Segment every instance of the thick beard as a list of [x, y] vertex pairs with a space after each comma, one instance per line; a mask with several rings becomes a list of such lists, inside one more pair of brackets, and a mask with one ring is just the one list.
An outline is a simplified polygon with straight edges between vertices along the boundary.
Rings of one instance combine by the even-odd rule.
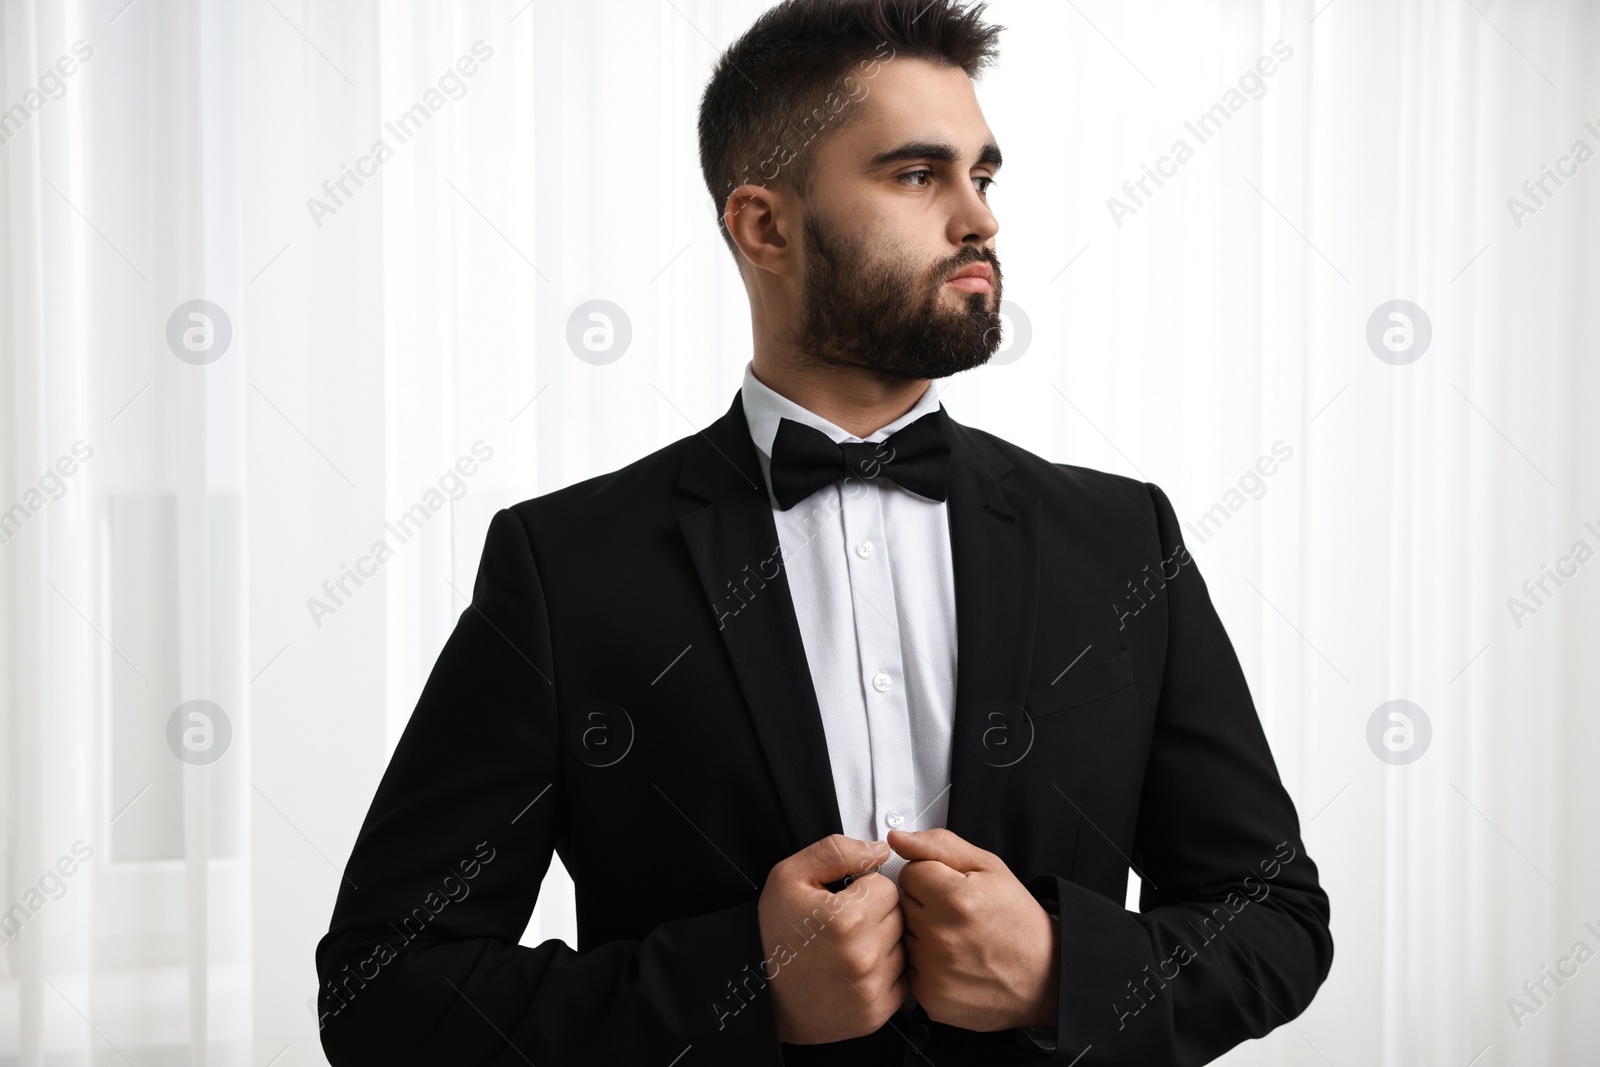
[[[992, 249], [972, 246], [923, 274], [914, 266], [892, 258], [870, 259], [862, 239], [836, 232], [807, 211], [803, 225], [807, 260], [796, 331], [791, 342], [801, 355], [822, 364], [858, 366], [905, 379], [939, 379], [980, 366], [992, 356], [1002, 341], [1000, 264]], [[988, 293], [967, 293], [960, 310], [953, 311], [944, 304], [941, 289], [951, 273], [979, 261], [992, 266], [993, 310]]]

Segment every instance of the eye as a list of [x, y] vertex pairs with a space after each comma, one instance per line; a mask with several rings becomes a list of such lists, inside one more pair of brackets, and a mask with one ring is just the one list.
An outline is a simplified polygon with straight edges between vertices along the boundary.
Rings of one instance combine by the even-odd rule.
[[[921, 177], [931, 180], [934, 174], [930, 168], [922, 168], [917, 170], [898, 175], [895, 180], [908, 184], [915, 188], [928, 188], [926, 184], [916, 182], [911, 180]], [[974, 182], [984, 182], [979, 188], [980, 193], [986, 195], [989, 190], [998, 181], [993, 176], [979, 175], [973, 178]]]

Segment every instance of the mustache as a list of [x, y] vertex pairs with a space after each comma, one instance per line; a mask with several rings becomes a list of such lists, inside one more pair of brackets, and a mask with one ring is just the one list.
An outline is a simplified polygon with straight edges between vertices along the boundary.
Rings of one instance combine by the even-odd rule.
[[991, 249], [974, 249], [969, 247], [942, 266], [935, 272], [938, 279], [942, 281], [951, 275], [975, 263], [987, 263], [992, 269], [997, 280], [1002, 276], [998, 255]]

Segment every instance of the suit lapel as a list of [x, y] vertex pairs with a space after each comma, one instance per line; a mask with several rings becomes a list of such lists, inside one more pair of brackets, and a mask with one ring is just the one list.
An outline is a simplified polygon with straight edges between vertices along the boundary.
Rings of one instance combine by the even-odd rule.
[[[785, 570], [779, 566], [779, 536], [739, 393], [726, 413], [689, 443], [678, 487], [707, 503], [680, 516], [677, 522], [698, 575], [715, 613], [797, 849], [842, 829], [825, 733]], [[998, 842], [1000, 801], [1011, 766], [974, 742], [992, 732], [996, 710], [1015, 709], [1007, 727], [1020, 732], [1015, 742], [1031, 744], [1031, 726], [1021, 714], [1034, 642], [1039, 560], [1039, 500], [1000, 484], [1011, 465], [981, 434], [952, 420], [952, 466], [948, 506], [957, 620], [957, 674], [947, 827], [983, 848]]]
[[[979, 432], [951, 420], [952, 461], [950, 490], [947, 503], [953, 565], [957, 624], [957, 680], [951, 756], [951, 792], [945, 826], [963, 838], [983, 848], [998, 850], [1001, 799], [1015, 757], [1032, 744], [1032, 727], [1023, 710], [1034, 642], [1039, 576], [1039, 499], [1007, 488], [1000, 481], [1012, 466]], [[1009, 733], [1005, 748], [984, 743], [1001, 729]]]
[[680, 516], [678, 524], [703, 587], [721, 624], [720, 632], [742, 690], [794, 842], [791, 852], [842, 829], [823, 724], [784, 567], [780, 567], [779, 538], [759, 461], [745, 418], [739, 393], [728, 411], [689, 444], [679, 478], [679, 488], [709, 502]]

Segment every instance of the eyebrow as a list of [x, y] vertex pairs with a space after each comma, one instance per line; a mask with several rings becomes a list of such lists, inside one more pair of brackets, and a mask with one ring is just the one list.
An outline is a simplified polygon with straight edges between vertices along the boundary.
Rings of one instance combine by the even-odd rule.
[[[872, 171], [894, 164], [916, 160], [927, 159], [950, 165], [957, 163], [961, 155], [956, 148], [947, 142], [928, 140], [907, 142], [875, 154], [866, 162], [866, 169]], [[975, 164], [991, 164], [996, 171], [1002, 166], [1002, 155], [998, 145], [991, 141], [985, 143], [980, 150]]]

